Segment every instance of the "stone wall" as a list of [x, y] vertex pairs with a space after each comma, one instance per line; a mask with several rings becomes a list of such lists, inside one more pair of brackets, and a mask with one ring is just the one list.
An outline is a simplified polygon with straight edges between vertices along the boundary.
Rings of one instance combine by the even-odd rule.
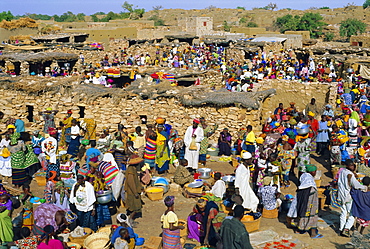
[[[73, 109], [73, 118], [80, 118], [80, 113], [84, 113], [85, 117], [92, 116], [97, 122], [97, 133], [101, 132], [103, 126], [109, 126], [113, 132], [119, 123], [124, 124], [132, 131], [136, 126], [141, 125], [145, 131], [145, 126], [141, 122], [141, 117], [145, 115], [149, 123], [153, 123], [157, 117], [163, 117], [167, 119], [168, 123], [178, 130], [180, 135], [184, 134], [186, 129], [192, 122], [193, 118], [205, 117], [209, 124], [218, 124], [220, 132], [224, 127], [228, 127], [234, 136], [237, 130], [250, 124], [255, 127], [256, 132], [260, 130], [262, 122], [271, 114], [281, 101], [287, 107], [289, 102], [293, 101], [297, 103], [299, 110], [303, 110], [312, 97], [316, 98], [319, 105], [322, 106], [328, 102], [332, 104], [336, 96], [336, 88], [335, 84], [326, 84], [316, 83], [302, 84], [297, 82], [280, 80], [265, 80], [256, 85], [256, 90], [265, 90], [271, 88], [277, 89], [277, 94], [263, 101], [258, 109], [249, 111], [247, 109], [236, 106], [232, 107], [218, 107], [214, 106], [192, 107], [188, 107], [182, 106], [180, 102], [173, 98], [168, 99], [144, 100], [136, 98], [130, 99], [120, 99], [109, 97], [102, 97], [95, 99], [88, 98], [83, 92], [79, 92], [74, 88], [70, 89], [62, 88], [57, 94], [53, 94], [46, 92], [40, 96], [30, 95], [20, 91], [0, 90], [0, 111], [3, 111], [7, 116], [18, 117], [25, 121], [28, 130], [42, 129], [43, 125], [43, 121], [37, 112], [44, 111], [48, 106], [60, 111], [56, 116], [56, 125], [64, 118], [68, 109]], [[28, 121], [29, 114], [28, 110], [33, 107], [33, 122]], [[1, 131], [6, 128], [0, 126]], [[211, 77], [218, 77], [214, 75]]]

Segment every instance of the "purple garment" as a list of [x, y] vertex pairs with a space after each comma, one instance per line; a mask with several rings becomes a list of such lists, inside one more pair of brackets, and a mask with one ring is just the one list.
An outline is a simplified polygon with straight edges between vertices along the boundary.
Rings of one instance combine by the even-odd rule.
[[54, 204], [53, 204], [43, 203], [45, 204], [41, 204], [39, 207], [38, 206], [34, 212], [34, 216], [35, 224], [39, 227], [43, 228], [47, 225], [51, 225], [53, 226], [55, 231], [59, 228], [58, 227], [55, 220], [55, 216], [58, 211], [66, 211], [59, 207]]
[[360, 190], [355, 189], [351, 189], [350, 193], [352, 197], [353, 201], [352, 206], [352, 215], [358, 218], [368, 221], [370, 220], [370, 192], [363, 192]]
[[196, 216], [199, 216], [199, 214], [194, 215], [190, 216], [189, 216], [187, 220], [188, 232], [188, 238], [190, 239], [194, 239], [200, 242], [200, 226], [197, 222], [197, 220]]
[[4, 204], [0, 203], [0, 206], [4, 206], [8, 209], [6, 210], [12, 210], [12, 202], [10, 199]]

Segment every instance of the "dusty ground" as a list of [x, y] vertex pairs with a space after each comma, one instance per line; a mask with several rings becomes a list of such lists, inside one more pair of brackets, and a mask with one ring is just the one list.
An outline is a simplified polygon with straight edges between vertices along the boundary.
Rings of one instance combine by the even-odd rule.
[[[339, 224], [339, 209], [326, 209], [320, 211], [319, 216], [324, 217], [330, 215], [331, 219], [334, 223], [334, 226], [324, 229], [320, 229], [320, 233], [324, 235], [324, 238], [320, 239], [311, 239], [308, 234], [300, 235], [296, 234], [291, 230], [286, 228], [285, 221], [285, 216], [281, 215], [278, 219], [270, 219], [262, 218], [259, 231], [272, 230], [276, 232], [281, 236], [290, 237], [294, 240], [298, 240], [302, 242], [305, 248], [320, 248], [324, 246], [327, 248], [344, 248], [344, 244], [351, 240], [337, 235], [337, 231]], [[139, 236], [147, 239], [151, 236], [159, 236], [161, 232], [161, 228], [160, 217], [166, 209], [162, 201], [151, 201], [144, 195], [142, 199], [145, 204], [143, 210], [143, 218], [136, 219], [139, 223], [135, 231]], [[186, 219], [192, 208], [195, 203], [195, 199], [188, 199], [182, 196], [181, 192], [177, 192], [171, 190], [165, 195], [173, 195], [176, 197], [175, 202], [175, 211], [180, 219]], [[321, 186], [325, 186], [332, 178], [327, 162], [327, 158], [319, 158], [314, 155], [312, 157], [312, 163], [316, 164], [323, 173], [322, 182]], [[211, 168], [216, 171], [220, 171], [226, 174], [230, 174], [234, 172], [234, 168], [228, 163], [215, 161], [213, 162], [208, 162], [207, 167]], [[43, 187], [38, 186], [34, 180], [31, 185], [33, 193], [37, 196], [43, 196]], [[293, 183], [288, 189], [282, 189], [282, 194], [294, 194], [297, 186]], [[175, 170], [171, 166], [170, 173], [167, 177], [169, 178]], [[125, 212], [125, 208], [120, 208], [119, 212]], [[115, 223], [115, 214], [113, 217]], [[191, 243], [195, 242], [187, 241]]]

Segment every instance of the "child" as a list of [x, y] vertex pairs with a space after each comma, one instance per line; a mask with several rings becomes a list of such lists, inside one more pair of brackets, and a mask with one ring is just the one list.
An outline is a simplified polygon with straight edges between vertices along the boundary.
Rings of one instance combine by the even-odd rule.
[[127, 241], [127, 240], [131, 239], [129, 237], [129, 233], [127, 229], [125, 228], [121, 228], [119, 231], [120, 238], [119, 236], [115, 241], [114, 245], [114, 249], [129, 249], [129, 247]]
[[186, 184], [186, 183], [190, 183], [194, 181], [194, 177], [193, 176], [186, 167], [188, 166], [188, 161], [185, 159], [181, 159], [180, 162], [180, 164], [176, 169], [174, 176], [174, 182], [182, 186]]
[[356, 219], [356, 229], [357, 231], [360, 226], [361, 228], [360, 232], [362, 235], [365, 228], [365, 227], [369, 226], [370, 222], [370, 191], [369, 187], [370, 183], [370, 177], [365, 176], [362, 181], [363, 185], [367, 186], [368, 188], [366, 192], [364, 192], [361, 190], [356, 189], [352, 188], [350, 192], [351, 195], [353, 200], [352, 209], [352, 215], [357, 218]]
[[213, 194], [217, 197], [222, 199], [223, 198], [226, 191], [225, 181], [221, 180], [221, 173], [218, 172], [214, 174], [214, 178], [215, 182], [212, 187], [208, 183], [204, 182], [204, 184], [210, 187], [211, 187], [211, 190], [209, 192]]

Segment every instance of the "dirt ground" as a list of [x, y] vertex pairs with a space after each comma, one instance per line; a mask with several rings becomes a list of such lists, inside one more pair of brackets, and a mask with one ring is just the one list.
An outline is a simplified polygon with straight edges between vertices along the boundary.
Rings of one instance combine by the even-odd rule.
[[[262, 218], [259, 231], [270, 230], [277, 232], [279, 236], [290, 237], [294, 240], [298, 240], [302, 242], [301, 248], [320, 248], [324, 246], [327, 248], [344, 248], [344, 244], [351, 240], [337, 235], [337, 231], [339, 224], [339, 209], [327, 208], [319, 212], [320, 217], [330, 217], [334, 224], [333, 226], [323, 229], [319, 229], [319, 233], [323, 234], [325, 238], [319, 239], [311, 239], [308, 234], [298, 235], [300, 234], [294, 234], [293, 230], [286, 228], [285, 215], [280, 215], [279, 219], [270, 219]], [[147, 240], [152, 236], [159, 236], [161, 233], [161, 225], [160, 218], [166, 208], [163, 201], [151, 201], [143, 194], [142, 199], [144, 203], [143, 212], [143, 217], [136, 220], [139, 223], [135, 229], [135, 233]], [[186, 220], [188, 215], [192, 210], [192, 208], [195, 204], [196, 200], [183, 197], [181, 191], [175, 191], [170, 189], [166, 195], [175, 195], [175, 211], [179, 218]], [[331, 181], [332, 177], [328, 163], [328, 157], [318, 157], [314, 154], [311, 159], [312, 163], [316, 164], [323, 174], [322, 179], [322, 186], [326, 186]], [[226, 162], [219, 162], [217, 157], [212, 157], [213, 160], [208, 162], [206, 166], [213, 170], [222, 172], [225, 174], [232, 174], [235, 168], [230, 164]], [[31, 185], [31, 191], [37, 196], [43, 196], [43, 187], [38, 186], [34, 180]], [[296, 190], [296, 185], [292, 183], [290, 187], [285, 189], [281, 189], [282, 194], [294, 194]], [[165, 177], [171, 178], [175, 170], [171, 165], [169, 174]], [[125, 208], [121, 207], [118, 212], [125, 212]], [[113, 222], [116, 223], [115, 214], [112, 217]], [[296, 182], [296, 178], [292, 175], [293, 182]], [[187, 241], [190, 244], [195, 242]]]

